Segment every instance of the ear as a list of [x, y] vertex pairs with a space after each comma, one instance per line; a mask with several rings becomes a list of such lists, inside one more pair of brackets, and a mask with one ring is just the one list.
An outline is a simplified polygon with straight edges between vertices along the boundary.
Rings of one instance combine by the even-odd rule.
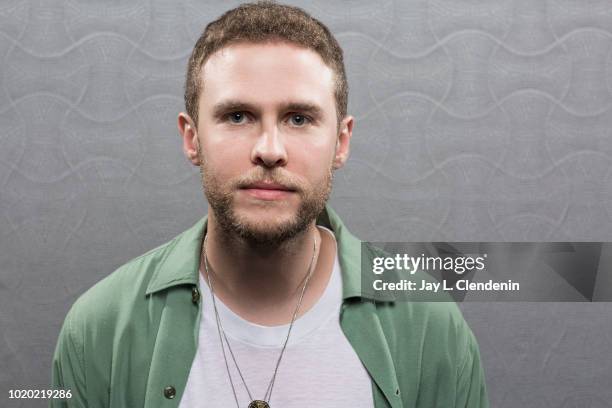
[[198, 166], [200, 165], [200, 160], [198, 154], [198, 146], [199, 142], [197, 129], [193, 120], [186, 112], [179, 112], [178, 117], [177, 124], [179, 132], [183, 139], [183, 151], [186, 157], [193, 165]]
[[352, 134], [354, 119], [352, 116], [346, 116], [341, 122], [335, 150], [335, 156], [333, 162], [333, 166], [334, 170], [338, 169], [344, 166], [344, 165], [348, 159], [350, 151], [350, 141]]

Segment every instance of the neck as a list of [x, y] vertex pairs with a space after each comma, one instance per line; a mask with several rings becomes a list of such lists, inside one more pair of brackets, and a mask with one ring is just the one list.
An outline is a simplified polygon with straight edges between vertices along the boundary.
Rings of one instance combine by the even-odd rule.
[[[322, 294], [330, 275], [335, 254], [333, 238], [326, 233], [322, 234], [313, 221], [303, 232], [275, 247], [260, 247], [254, 246], [238, 237], [229, 235], [218, 226], [213, 214], [209, 211], [206, 245], [205, 250], [215, 296], [241, 317], [252, 322], [265, 325], [274, 325], [285, 324], [289, 322], [309, 272], [309, 267], [312, 260], [312, 274], [308, 283], [298, 317], [310, 309]], [[200, 268], [207, 283], [206, 269], [202, 255]], [[317, 243], [317, 250], [313, 253], [313, 247], [315, 238]]]

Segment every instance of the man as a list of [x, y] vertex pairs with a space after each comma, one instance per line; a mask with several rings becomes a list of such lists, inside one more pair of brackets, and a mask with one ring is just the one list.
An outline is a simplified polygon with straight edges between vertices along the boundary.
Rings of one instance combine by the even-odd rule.
[[361, 243], [345, 228], [337, 214], [326, 205], [331, 189], [333, 171], [342, 167], [348, 158], [354, 119], [347, 114], [347, 87], [341, 48], [326, 27], [299, 9], [267, 2], [245, 5], [229, 11], [208, 26], [196, 44], [189, 62], [185, 91], [186, 112], [179, 113], [178, 125], [187, 159], [200, 168], [204, 190], [209, 204], [208, 215], [175, 239], [127, 263], [81, 296], [71, 308], [60, 334], [53, 364], [53, 387], [71, 391], [71, 400], [52, 400], [51, 406], [90, 407], [385, 407], [488, 407], [477, 343], [454, 303], [382, 302], [360, 292], [360, 256], [373, 256], [375, 249], [369, 248], [361, 255]]

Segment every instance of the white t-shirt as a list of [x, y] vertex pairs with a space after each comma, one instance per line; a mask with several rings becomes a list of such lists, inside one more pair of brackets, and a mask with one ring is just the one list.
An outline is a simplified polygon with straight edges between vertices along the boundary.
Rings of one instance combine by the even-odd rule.
[[[372, 384], [368, 373], [342, 331], [339, 320], [342, 297], [342, 280], [337, 251], [333, 271], [324, 293], [314, 306], [294, 323], [286, 349], [279, 366], [270, 401], [271, 408], [300, 408], [311, 406], [326, 408], [350, 407], [355, 408], [373, 408]], [[231, 408], [236, 406], [220, 344], [210, 290], [200, 272], [200, 288], [202, 296], [202, 318], [200, 325], [197, 350], [179, 408]], [[254, 399], [263, 399], [290, 325], [264, 326], [245, 321], [215, 297], [220, 319], [246, 383]], [[246, 408], [251, 401], [225, 344], [227, 360], [240, 408]], [[320, 227], [333, 234], [328, 228]]]

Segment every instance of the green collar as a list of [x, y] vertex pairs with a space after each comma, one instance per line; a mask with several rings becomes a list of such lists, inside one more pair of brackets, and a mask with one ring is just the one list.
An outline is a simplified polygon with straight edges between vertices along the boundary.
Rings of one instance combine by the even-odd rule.
[[[156, 268], [147, 288], [146, 295], [167, 289], [174, 286], [186, 284], [197, 285], [199, 277], [200, 252], [201, 244], [207, 223], [207, 216], [205, 216], [189, 229], [185, 231], [163, 246], [160, 254], [163, 258]], [[338, 245], [339, 260], [342, 272], [343, 290], [343, 299], [362, 296], [361, 285], [360, 265], [361, 261], [361, 241], [351, 234], [331, 207], [327, 204], [324, 210], [317, 219], [317, 224], [325, 226], [334, 232]], [[152, 252], [162, 248], [155, 248]]]

